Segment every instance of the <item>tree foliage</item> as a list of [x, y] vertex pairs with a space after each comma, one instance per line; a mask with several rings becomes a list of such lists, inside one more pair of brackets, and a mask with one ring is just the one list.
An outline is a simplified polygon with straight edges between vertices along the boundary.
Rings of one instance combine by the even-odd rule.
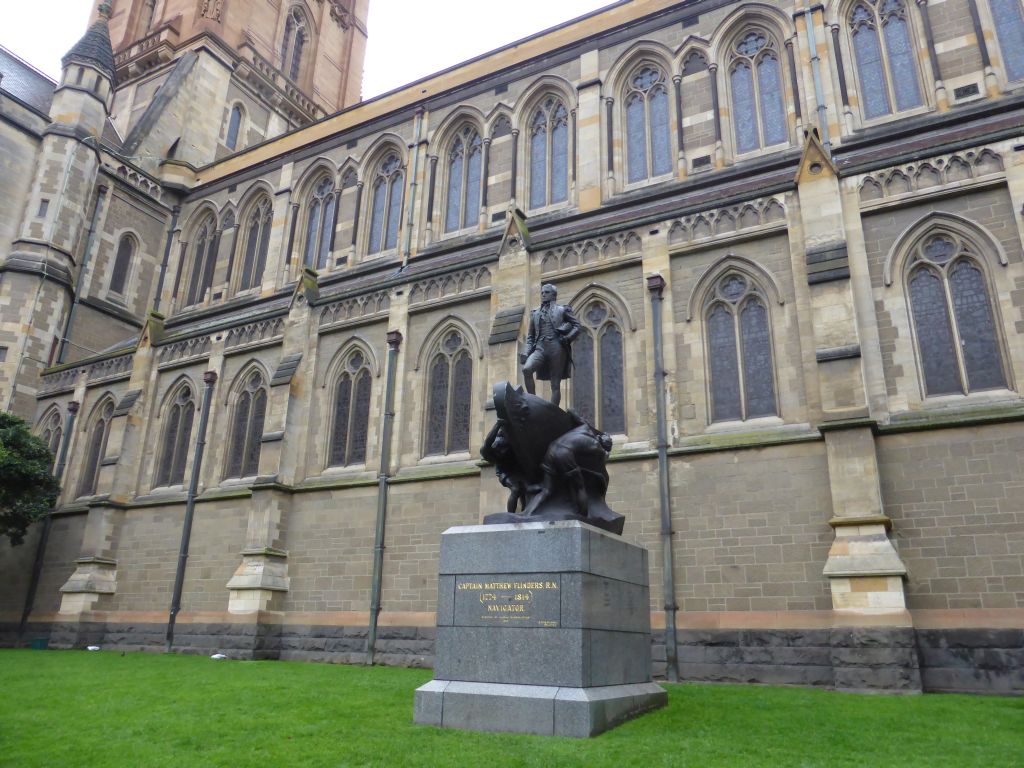
[[13, 545], [21, 544], [29, 526], [46, 515], [55, 503], [60, 489], [59, 483], [52, 475], [53, 457], [45, 443], [31, 433], [27, 423], [7, 412], [0, 412], [0, 536], [7, 536]]

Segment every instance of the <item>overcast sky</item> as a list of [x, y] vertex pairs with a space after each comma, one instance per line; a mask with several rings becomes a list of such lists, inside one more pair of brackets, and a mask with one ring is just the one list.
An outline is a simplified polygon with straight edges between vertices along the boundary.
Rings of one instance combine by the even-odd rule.
[[[411, 0], [370, 0], [369, 39], [363, 88], [364, 99], [371, 97], [609, 4], [612, 0], [519, 0], [512, 4], [474, 0], [436, 0], [430, 3]], [[60, 74], [60, 58], [84, 32], [92, 4], [91, 0], [35, 0], [31, 2], [0, 0], [0, 44], [54, 78]]]

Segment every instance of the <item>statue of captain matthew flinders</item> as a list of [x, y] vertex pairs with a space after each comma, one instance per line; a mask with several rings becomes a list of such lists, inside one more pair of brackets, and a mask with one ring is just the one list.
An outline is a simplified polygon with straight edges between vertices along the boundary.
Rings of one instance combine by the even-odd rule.
[[580, 324], [573, 314], [570, 306], [556, 304], [557, 290], [554, 285], [546, 284], [541, 289], [541, 306], [531, 312], [526, 341], [525, 359], [522, 369], [525, 387], [528, 393], [535, 394], [535, 378], [550, 381], [551, 393], [550, 403], [560, 405], [561, 394], [560, 389], [562, 380], [570, 378], [572, 365], [571, 344], [581, 332]]
[[[571, 343], [582, 332], [570, 306], [556, 304], [557, 289], [547, 283], [541, 290], [542, 305], [531, 313], [522, 368], [526, 392], [508, 382], [494, 384], [493, 397], [497, 419], [481, 448], [482, 457], [495, 466], [497, 479], [510, 491], [505, 511], [484, 516], [485, 525], [537, 521], [580, 520], [618, 535], [623, 533], [624, 517], [609, 508], [605, 499], [609, 479], [605, 464], [613, 444], [611, 437], [583, 419], [573, 411], [566, 412], [559, 407], [561, 382], [571, 375]], [[551, 402], [535, 395], [535, 378], [550, 381]]]

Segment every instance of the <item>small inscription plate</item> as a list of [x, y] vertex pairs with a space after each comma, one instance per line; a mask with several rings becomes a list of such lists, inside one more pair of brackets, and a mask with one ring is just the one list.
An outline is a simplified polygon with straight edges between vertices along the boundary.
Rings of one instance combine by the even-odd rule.
[[561, 626], [561, 589], [560, 574], [500, 574], [496, 575], [465, 575], [457, 577], [455, 588], [455, 626], [507, 626], [555, 628]]

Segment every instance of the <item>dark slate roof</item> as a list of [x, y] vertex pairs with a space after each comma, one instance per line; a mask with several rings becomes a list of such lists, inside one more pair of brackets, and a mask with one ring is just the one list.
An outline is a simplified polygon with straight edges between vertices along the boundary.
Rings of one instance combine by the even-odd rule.
[[65, 67], [72, 62], [81, 63], [95, 67], [114, 81], [115, 77], [115, 61], [109, 34], [109, 27], [106, 19], [101, 17], [89, 29], [85, 34], [68, 52], [62, 59], [62, 63]]
[[47, 76], [5, 48], [0, 45], [0, 71], [2, 78], [0, 89], [44, 114], [48, 114], [56, 83]]

